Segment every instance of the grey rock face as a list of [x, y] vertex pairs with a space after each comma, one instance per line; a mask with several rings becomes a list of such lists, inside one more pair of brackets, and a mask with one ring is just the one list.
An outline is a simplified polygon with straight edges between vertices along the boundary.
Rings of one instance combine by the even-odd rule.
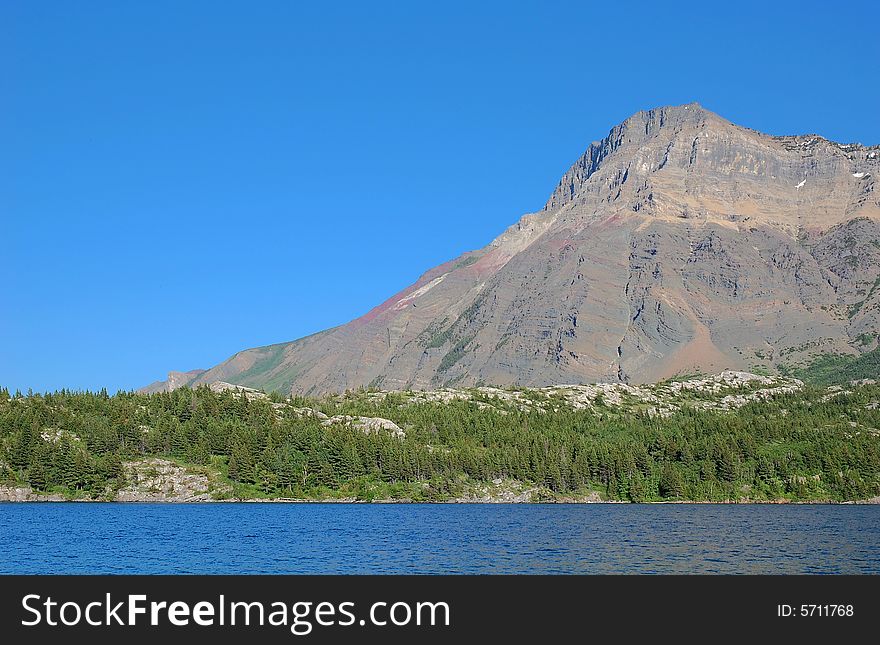
[[168, 460], [157, 458], [150, 458], [140, 461], [127, 462], [123, 465], [127, 484], [117, 492], [116, 501], [127, 502], [202, 502], [213, 500], [207, 475], [189, 473], [183, 468]]
[[605, 381], [646, 383], [687, 371], [747, 370], [803, 361], [820, 352], [857, 353], [878, 330], [880, 312], [880, 195], [874, 189], [880, 169], [880, 147], [833, 143], [816, 135], [775, 137], [737, 126], [695, 104], [639, 112], [588, 148], [566, 173], [541, 211], [526, 215], [487, 246], [428, 271], [414, 284], [354, 321], [297, 341], [243, 351], [204, 373], [194, 374], [185, 384], [196, 385], [220, 381], [297, 393], [317, 394], [367, 386], [396, 390], [485, 384], [534, 386]]
[[203, 374], [207, 370], [197, 369], [186, 372], [172, 371], [168, 373], [168, 379], [165, 381], [157, 381], [141, 389], [142, 392], [151, 393], [169, 391], [187, 386]]

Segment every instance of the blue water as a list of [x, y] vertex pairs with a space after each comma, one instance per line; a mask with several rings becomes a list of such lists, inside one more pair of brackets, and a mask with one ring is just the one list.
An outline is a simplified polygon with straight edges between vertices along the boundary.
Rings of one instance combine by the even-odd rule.
[[638, 505], [356, 505], [334, 504], [205, 504], [201, 505], [0, 503], [0, 573], [37, 574], [111, 573], [247, 573], [251, 574], [352, 573], [880, 573], [880, 506]]

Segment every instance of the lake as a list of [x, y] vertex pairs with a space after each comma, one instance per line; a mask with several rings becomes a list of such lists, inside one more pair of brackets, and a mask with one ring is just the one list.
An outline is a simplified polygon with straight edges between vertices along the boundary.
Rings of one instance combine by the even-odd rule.
[[834, 505], [656, 505], [603, 504], [583, 505], [233, 504], [0, 503], [0, 574], [180, 574], [333, 574], [387, 574], [742, 573], [880, 573], [880, 506]]

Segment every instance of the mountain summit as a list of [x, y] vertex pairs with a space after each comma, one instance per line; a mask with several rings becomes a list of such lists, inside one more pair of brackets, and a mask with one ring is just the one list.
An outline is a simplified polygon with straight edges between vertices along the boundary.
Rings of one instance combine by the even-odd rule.
[[534, 386], [601, 381], [651, 382], [685, 372], [761, 368], [773, 371], [784, 365], [803, 364], [820, 353], [856, 354], [876, 347], [880, 319], [880, 194], [874, 188], [880, 169], [880, 147], [833, 143], [817, 135], [771, 136], [735, 125], [694, 103], [638, 112], [592, 144], [566, 172], [541, 211], [525, 215], [490, 244], [430, 270], [415, 283], [354, 321], [296, 341], [242, 351], [210, 370], [182, 373], [144, 389], [151, 391], [222, 381], [253, 387], [312, 395], [366, 386], [394, 390], [484, 384]]

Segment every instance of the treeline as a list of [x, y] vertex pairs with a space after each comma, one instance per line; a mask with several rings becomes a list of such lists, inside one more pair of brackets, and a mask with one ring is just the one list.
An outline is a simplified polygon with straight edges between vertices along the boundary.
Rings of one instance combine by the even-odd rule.
[[408, 403], [395, 394], [372, 402], [364, 395], [293, 403], [323, 409], [324, 413], [375, 416], [391, 419], [407, 432], [403, 440], [383, 431], [371, 434], [346, 426], [322, 426], [319, 419], [296, 415], [288, 408], [275, 409], [272, 398], [252, 400], [227, 392], [218, 394], [204, 388], [149, 395], [70, 392], [21, 396], [0, 389], [0, 483], [109, 499], [125, 482], [125, 462], [156, 455], [207, 469], [232, 485], [234, 496], [318, 497], [338, 494], [366, 499], [396, 497], [418, 500], [440, 500], [464, 494], [476, 483], [510, 478], [561, 496], [597, 491], [611, 499], [646, 501], [668, 499], [717, 500], [737, 499], [850, 500], [880, 495], [879, 386], [868, 386], [827, 400], [824, 391], [810, 389], [723, 413], [686, 409], [668, 418], [652, 417], [636, 410], [601, 407], [594, 411], [559, 410], [540, 414], [497, 403], [502, 413], [461, 401], [446, 403]]

